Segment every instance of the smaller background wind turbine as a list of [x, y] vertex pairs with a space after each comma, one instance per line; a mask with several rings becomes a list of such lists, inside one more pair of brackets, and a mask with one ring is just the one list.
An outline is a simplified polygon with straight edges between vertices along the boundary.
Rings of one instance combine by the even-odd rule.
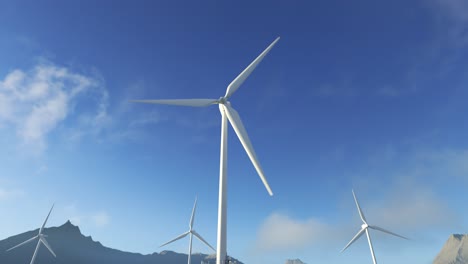
[[191, 262], [192, 244], [192, 240], [193, 236], [197, 237], [197, 238], [209, 247], [214, 251], [216, 252], [216, 250], [204, 239], [193, 229], [193, 226], [196, 208], [197, 203], [197, 199], [196, 197], [192, 212], [191, 218], [189, 224], [189, 229], [188, 231], [173, 239], [168, 242], [167, 242], [160, 246], [161, 247], [162, 247], [176, 241], [185, 237], [189, 234], [189, 245], [188, 260], [188, 264], [192, 263]]
[[366, 233], [370, 249], [373, 262], [375, 264], [377, 263], [376, 260], [373, 248], [369, 231], [369, 228], [372, 229], [376, 230], [389, 234], [405, 239], [409, 239], [405, 237], [394, 233], [377, 226], [368, 224], [366, 219], [361, 209], [357, 199], [355, 195], [354, 190], [352, 190], [353, 195], [359, 214], [361, 219], [363, 223], [361, 226], [361, 229], [352, 239], [343, 249], [341, 252], [345, 250], [359, 238], [362, 234]]
[[38, 239], [37, 245], [36, 247], [32, 258], [30, 264], [33, 264], [37, 255], [41, 242], [47, 248], [54, 257], [56, 257], [56, 255], [53, 251], [48, 243], [45, 238], [46, 236], [42, 234], [43, 229], [45, 226], [49, 217], [54, 206], [55, 205], [53, 205], [48, 214], [43, 224], [39, 230], [38, 235], [23, 242], [7, 250], [8, 251], [9, 251], [16, 248], [31, 242], [35, 240], [36, 239]]

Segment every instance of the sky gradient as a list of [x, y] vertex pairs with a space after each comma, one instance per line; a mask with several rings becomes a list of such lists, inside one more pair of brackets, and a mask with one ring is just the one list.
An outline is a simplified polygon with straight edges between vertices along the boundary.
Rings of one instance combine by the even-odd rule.
[[[468, 215], [466, 211], [468, 176], [468, 88], [468, 4], [462, 0], [369, 1], [239, 1], [235, 3], [176, 1], [44, 1], [5, 1], [0, 4], [0, 206], [0, 239], [39, 227], [53, 202], [57, 204], [49, 220], [49, 226], [62, 225], [68, 218], [84, 232], [109, 247], [146, 254], [161, 250], [159, 245], [187, 230], [194, 198], [199, 195], [195, 229], [212, 245], [216, 244], [220, 125], [219, 111], [215, 105], [204, 109], [128, 103], [133, 99], [217, 98], [224, 95], [227, 85], [277, 37], [282, 38], [230, 100], [240, 114], [274, 194], [270, 198], [231, 127], [228, 133], [228, 253], [246, 263], [283, 263], [288, 258], [299, 258], [308, 264], [327, 259], [327, 263], [371, 263], [367, 242], [363, 237], [343, 253], [338, 253], [361, 227], [351, 192], [354, 188], [369, 222], [411, 238], [407, 242], [390, 236], [371, 233], [377, 258], [381, 263], [431, 263], [450, 233], [468, 233]], [[189, 241], [183, 240], [163, 248], [186, 253]], [[194, 252], [210, 253], [210, 249], [195, 241]]]

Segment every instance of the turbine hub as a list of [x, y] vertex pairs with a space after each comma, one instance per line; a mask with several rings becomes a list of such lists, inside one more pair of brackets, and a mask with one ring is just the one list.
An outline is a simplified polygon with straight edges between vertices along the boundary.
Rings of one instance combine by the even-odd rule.
[[364, 229], [368, 227], [368, 224], [365, 224], [361, 225], [362, 229]]
[[225, 97], [221, 97], [218, 99], [218, 103], [221, 104], [226, 104], [227, 102], [226, 98]]

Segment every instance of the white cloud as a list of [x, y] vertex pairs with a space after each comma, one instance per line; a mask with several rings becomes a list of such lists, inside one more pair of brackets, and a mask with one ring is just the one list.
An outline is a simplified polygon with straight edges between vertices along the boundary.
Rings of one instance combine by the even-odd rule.
[[109, 214], [105, 211], [91, 212], [83, 212], [77, 208], [76, 204], [71, 204], [64, 207], [64, 216], [74, 224], [80, 226], [86, 226], [91, 225], [99, 228], [107, 226], [110, 222], [110, 218]]
[[433, 1], [439, 8], [453, 19], [462, 22], [468, 22], [468, 2], [464, 0], [433, 0]]
[[91, 217], [94, 223], [97, 227], [103, 227], [108, 225], [110, 220], [110, 219], [109, 215], [105, 212], [100, 212], [95, 214]]
[[0, 201], [6, 201], [4, 200], [14, 199], [22, 196], [26, 193], [22, 190], [15, 189], [13, 190], [8, 190], [0, 187]]
[[82, 130], [93, 129], [101, 126], [107, 119], [108, 96], [107, 92], [102, 86], [102, 80], [94, 76], [87, 76], [74, 72], [67, 68], [54, 65], [50, 63], [40, 63], [27, 72], [20, 69], [13, 70], [0, 81], [0, 124], [12, 126], [16, 131], [17, 136], [21, 139], [21, 143], [27, 146], [29, 150], [33, 149], [40, 154], [47, 146], [47, 136], [68, 117], [72, 115], [80, 97], [85, 94], [98, 93], [98, 102], [91, 106], [94, 110], [80, 114], [80, 120], [88, 120], [79, 124]]
[[357, 95], [358, 91], [351, 86], [349, 80], [345, 80], [347, 81], [341, 81], [341, 83], [337, 84], [325, 83], [318, 86], [318, 87], [311, 90], [312, 94], [316, 96], [327, 97], [333, 97], [337, 96], [348, 97]]
[[367, 210], [373, 216], [369, 220], [382, 227], [395, 228], [404, 231], [415, 231], [416, 233], [423, 230], [444, 228], [456, 225], [458, 221], [459, 217], [442, 198], [438, 196], [430, 189], [410, 183], [407, 185], [402, 184], [397, 187], [390, 190], [388, 194], [383, 201], [377, 201], [377, 203], [371, 203]]
[[395, 97], [401, 95], [402, 91], [403, 90], [398, 90], [398, 89], [390, 85], [385, 85], [377, 89], [377, 94], [382, 96], [389, 97]]
[[[461, 194], [452, 192], [448, 198], [443, 192], [455, 185], [466, 184], [468, 179], [468, 151], [464, 149], [448, 149], [444, 150], [420, 149], [409, 151], [403, 154], [395, 150], [391, 150], [392, 155], [386, 155], [387, 149], [382, 149], [378, 155], [373, 155], [370, 164], [375, 164], [375, 168], [369, 169], [358, 176], [354, 181], [353, 185], [359, 188], [356, 193], [369, 222], [383, 227], [394, 228], [405, 231], [416, 233], [429, 230], [441, 230], [449, 228], [457, 228], [461, 225], [462, 217], [451, 203], [456, 197], [463, 198]], [[386, 164], [393, 164], [389, 167], [392, 172], [385, 172]], [[355, 210], [354, 203], [349, 201], [349, 205]], [[404, 160], [404, 162], [397, 162], [397, 160]]]
[[[466, 52], [462, 49], [468, 45], [468, 2], [465, 0], [431, 0], [427, 2], [432, 9], [434, 14], [442, 26], [443, 30], [441, 33], [442, 37], [441, 41], [449, 41], [452, 47], [460, 49], [460, 52]], [[448, 51], [444, 49], [443, 52], [448, 54]]]
[[299, 250], [318, 242], [322, 243], [327, 237], [333, 236], [337, 233], [331, 226], [316, 219], [312, 218], [305, 220], [294, 219], [284, 214], [277, 213], [273, 213], [266, 219], [260, 228], [257, 235], [256, 248], [261, 251], [267, 252], [274, 251], [278, 251]]
[[138, 116], [133, 120], [130, 122], [129, 127], [132, 128], [141, 126], [152, 125], [157, 124], [163, 121], [166, 121], [168, 118], [161, 115], [158, 111], [154, 110], [152, 110]]

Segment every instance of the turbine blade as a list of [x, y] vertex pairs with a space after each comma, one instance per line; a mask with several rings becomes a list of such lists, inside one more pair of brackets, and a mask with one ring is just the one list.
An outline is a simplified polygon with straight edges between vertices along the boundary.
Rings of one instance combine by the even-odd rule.
[[198, 239], [204, 243], [209, 247], [215, 252], [217, 251], [206, 241], [200, 236], [202, 235], [199, 235], [196, 231], [192, 230], [192, 232]]
[[396, 236], [404, 239], [409, 240], [408, 238], [397, 234], [390, 231], [389, 231], [377, 226], [369, 226], [370, 228], [381, 231], [382, 232], [388, 233], [388, 234]]
[[53, 208], [54, 208], [54, 204], [53, 204], [44, 222], [39, 231], [39, 234], [41, 234], [43, 229], [45, 226], [51, 213]]
[[232, 96], [232, 95], [248, 77], [273, 47], [278, 41], [279, 41], [280, 37], [278, 37], [246, 68], [229, 84], [224, 98], [228, 98]]
[[358, 209], [359, 214], [362, 221], [367, 224], [366, 219], [362, 211], [357, 199], [355, 194], [353, 189], [352, 191], [353, 195], [356, 205]]
[[196, 197], [192, 212], [192, 213], [190, 221], [190, 230], [192, 229], [194, 220], [195, 213], [196, 209], [197, 201], [197, 197]]
[[36, 246], [35, 250], [33, 254], [33, 256], [31, 260], [30, 264], [34, 264], [34, 262], [36, 258], [37, 254], [41, 244], [41, 240], [39, 239]]
[[130, 100], [130, 102], [143, 103], [154, 104], [175, 105], [180, 106], [201, 107], [203, 107], [218, 103], [218, 99], [170, 99], [168, 100]]
[[266, 188], [268, 192], [272, 197], [273, 193], [267, 181], [254, 150], [244, 126], [236, 110], [232, 108], [229, 104], [226, 104], [221, 106], [225, 107], [224, 108], [228, 118], [233, 128], [245, 150], [256, 170]]
[[161, 245], [160, 247], [162, 247], [178, 240], [185, 237], [186, 236], [191, 232], [188, 232], [190, 231], [186, 232], [179, 236]]
[[53, 251], [49, 244], [48, 243], [45, 238], [41, 237], [43, 238], [40, 238], [40, 240], [46, 247], [51, 253], [55, 258], [56, 256], [56, 255]]
[[352, 244], [361, 236], [362, 236], [362, 235], [366, 229], [364, 228], [360, 230], [352, 239], [341, 251], [342, 252], [344, 251]]
[[35, 236], [35, 237], [29, 239], [13, 247], [6, 250], [7, 251], [9, 251], [16, 248], [31, 242], [39, 236]]

